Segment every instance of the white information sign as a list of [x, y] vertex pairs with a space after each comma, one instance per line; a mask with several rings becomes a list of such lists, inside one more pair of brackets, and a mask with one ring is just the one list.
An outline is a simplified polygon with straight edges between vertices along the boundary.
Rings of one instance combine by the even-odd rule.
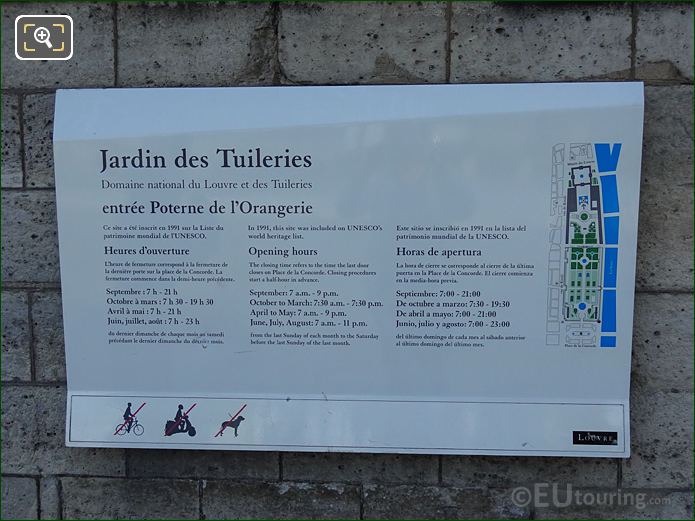
[[642, 83], [66, 90], [57, 93], [54, 142], [62, 289], [68, 378], [67, 446], [106, 447], [628, 457], [629, 453], [629, 385], [643, 114]]

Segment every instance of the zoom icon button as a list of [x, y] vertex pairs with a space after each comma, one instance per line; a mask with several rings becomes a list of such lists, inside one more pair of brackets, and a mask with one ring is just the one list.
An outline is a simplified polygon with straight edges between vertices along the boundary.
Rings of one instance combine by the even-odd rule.
[[20, 15], [15, 20], [15, 55], [20, 60], [67, 60], [71, 58], [73, 53], [73, 19], [67, 15]]

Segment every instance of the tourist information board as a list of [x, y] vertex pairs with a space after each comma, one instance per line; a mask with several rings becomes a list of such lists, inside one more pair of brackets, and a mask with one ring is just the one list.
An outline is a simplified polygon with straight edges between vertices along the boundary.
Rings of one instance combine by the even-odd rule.
[[628, 457], [629, 453], [629, 388], [643, 113], [642, 83], [59, 90], [56, 101], [54, 144], [62, 294], [68, 385], [66, 440], [67, 446], [201, 449]]

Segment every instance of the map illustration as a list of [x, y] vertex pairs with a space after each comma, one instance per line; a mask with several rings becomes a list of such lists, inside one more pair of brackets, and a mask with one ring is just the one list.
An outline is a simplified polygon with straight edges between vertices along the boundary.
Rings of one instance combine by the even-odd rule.
[[593, 347], [616, 348], [616, 296], [619, 226], [619, 214], [617, 172], [621, 144], [589, 143], [556, 144], [552, 150], [549, 267], [549, 278], [546, 329], [546, 344], [573, 347]]

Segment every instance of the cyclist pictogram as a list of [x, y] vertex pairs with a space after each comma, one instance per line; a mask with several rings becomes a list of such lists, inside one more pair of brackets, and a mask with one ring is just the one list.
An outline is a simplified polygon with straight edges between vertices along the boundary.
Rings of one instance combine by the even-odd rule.
[[144, 401], [135, 412], [131, 412], [132, 403], [128, 402], [125, 410], [123, 414], [123, 423], [118, 424], [114, 433], [114, 435], [124, 435], [132, 432], [135, 436], [141, 436], [144, 432], [144, 427], [139, 422], [136, 416], [146, 404]]

